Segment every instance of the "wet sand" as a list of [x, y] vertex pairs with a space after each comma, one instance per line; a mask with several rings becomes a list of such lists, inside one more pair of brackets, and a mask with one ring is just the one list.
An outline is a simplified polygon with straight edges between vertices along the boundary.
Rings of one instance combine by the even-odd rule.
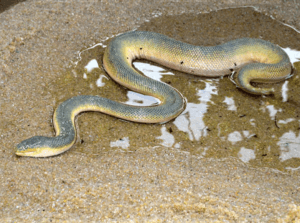
[[[209, 222], [213, 221], [260, 222], [298, 222], [300, 218], [299, 194], [300, 190], [299, 170], [285, 170], [276, 159], [270, 159], [266, 162], [258, 159], [254, 163], [245, 164], [232, 153], [216, 154], [222, 151], [215, 148], [215, 155], [203, 156], [194, 149], [187, 136], [185, 148], [166, 147], [157, 142], [146, 141], [154, 134], [160, 135], [160, 127], [156, 125], [144, 125], [124, 122], [112, 117], [96, 113], [88, 113], [81, 115], [77, 122], [79, 130], [77, 143], [71, 150], [59, 156], [42, 159], [19, 157], [14, 156], [14, 146], [24, 139], [37, 135], [53, 136], [52, 115], [58, 104], [67, 98], [92, 91], [96, 95], [97, 88], [88, 85], [84, 90], [77, 73], [73, 73], [74, 63], [79, 61], [78, 52], [119, 33], [139, 29], [165, 32], [185, 41], [193, 41], [192, 35], [186, 35], [183, 27], [175, 22], [176, 15], [205, 13], [225, 8], [235, 8], [241, 6], [252, 6], [263, 15], [270, 15], [278, 21], [300, 29], [298, 7], [294, 1], [252, 1], [179, 2], [157, 1], [148, 2], [128, 1], [112, 2], [108, 1], [25, 1], [0, 14], [0, 70], [1, 104], [0, 131], [1, 140], [0, 185], [0, 197], [1, 217], [5, 222], [21, 221], [58, 222], [62, 221], [79, 222], [95, 221], [104, 222]], [[107, 90], [99, 94], [113, 99], [126, 100], [126, 90], [107, 82]], [[139, 132], [143, 133], [130, 141], [131, 149], [111, 148], [109, 142], [126, 137], [126, 130], [132, 135]], [[226, 35], [224, 30], [210, 39], [204, 44], [215, 44], [228, 38], [237, 37], [229, 18], [226, 22], [230, 35]], [[296, 103], [295, 116], [297, 115], [298, 97], [290, 99]], [[297, 167], [299, 159], [295, 158], [293, 167]], [[223, 87], [222, 94], [226, 94], [230, 91]], [[288, 37], [274, 38], [283, 45], [280, 40]], [[207, 138], [206, 145], [215, 138]], [[149, 137], [144, 132], [150, 130]], [[216, 19], [221, 15], [215, 12]], [[97, 75], [104, 72], [101, 68]], [[148, 19], [150, 25], [144, 25]], [[159, 17], [164, 20], [159, 23]], [[168, 124], [167, 129], [173, 126]], [[231, 16], [238, 15], [233, 12]]]

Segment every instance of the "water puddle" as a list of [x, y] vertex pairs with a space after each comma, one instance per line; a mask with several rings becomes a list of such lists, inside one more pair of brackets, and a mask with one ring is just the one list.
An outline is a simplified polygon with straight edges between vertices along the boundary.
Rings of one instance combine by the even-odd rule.
[[[146, 75], [154, 79], [168, 83], [180, 91], [186, 99], [187, 103], [185, 111], [173, 121], [161, 125], [157, 124], [141, 124], [124, 121], [103, 114], [92, 112], [85, 113], [77, 122], [79, 140], [70, 152], [79, 152], [91, 155], [98, 155], [113, 149], [132, 151], [141, 147], [154, 147], [159, 145], [174, 148], [204, 157], [222, 158], [232, 156], [255, 167], [261, 166], [275, 168], [280, 170], [293, 169], [300, 167], [300, 124], [299, 119], [300, 111], [299, 76], [296, 71], [300, 68], [297, 62], [300, 58], [299, 45], [300, 34], [296, 30], [250, 8], [238, 8], [236, 9], [226, 9], [203, 14], [185, 14], [177, 16], [165, 16], [161, 15], [145, 23], [138, 30], [158, 32], [179, 40], [196, 45], [217, 45], [237, 38], [248, 37], [265, 39], [279, 45], [288, 53], [295, 67], [295, 75], [284, 82], [273, 84], [276, 89], [275, 96], [256, 96], [248, 94], [237, 88], [228, 77], [218, 78], [211, 78], [197, 77], [169, 69], [148, 61], [135, 61], [134, 66]], [[71, 97], [82, 94], [96, 95], [129, 104], [138, 106], [153, 105], [160, 103], [157, 99], [130, 91], [114, 82], [105, 72], [101, 65], [104, 48], [110, 40], [80, 52], [80, 59], [68, 72], [55, 82], [59, 89], [52, 93], [57, 95], [57, 104]]]

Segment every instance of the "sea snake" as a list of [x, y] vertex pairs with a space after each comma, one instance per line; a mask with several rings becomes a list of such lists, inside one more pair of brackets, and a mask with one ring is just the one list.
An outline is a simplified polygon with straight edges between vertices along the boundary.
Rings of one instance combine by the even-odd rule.
[[75, 118], [80, 112], [89, 111], [95, 111], [105, 113], [115, 117], [135, 122], [146, 123], [158, 123], [170, 121], [179, 115], [185, 109], [185, 101], [180, 93], [172, 87], [166, 84], [147, 77], [141, 74], [131, 65], [135, 59], [144, 59], [152, 61], [170, 68], [195, 75], [200, 75], [210, 77], [220, 77], [238, 70], [237, 85], [248, 93], [255, 94], [272, 94], [274, 90], [270, 88], [259, 88], [252, 86], [250, 82], [276, 82], [286, 79], [291, 74], [292, 66], [288, 56], [281, 48], [265, 40], [246, 38], [238, 39], [216, 46], [197, 46], [181, 42], [158, 33], [139, 31], [132, 31], [118, 36], [112, 39], [103, 56], [103, 67], [113, 80], [131, 90], [158, 98], [162, 102], [158, 105], [141, 107], [128, 105], [97, 96], [82, 95], [71, 98], [60, 104], [54, 113], [53, 120], [56, 133], [55, 137], [34, 136], [21, 142], [15, 149], [17, 155], [21, 156], [44, 157], [53, 156], [64, 152], [72, 147], [76, 140]]

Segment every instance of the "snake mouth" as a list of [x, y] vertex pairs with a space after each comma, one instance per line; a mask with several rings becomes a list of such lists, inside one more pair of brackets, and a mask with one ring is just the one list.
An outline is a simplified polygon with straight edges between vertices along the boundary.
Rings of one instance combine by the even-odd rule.
[[27, 156], [31, 157], [38, 156], [40, 153], [40, 149], [36, 148], [28, 148], [23, 146], [17, 145], [15, 148], [15, 154], [18, 156]]
[[15, 150], [15, 154], [18, 156], [34, 156], [34, 155], [38, 153], [36, 151], [24, 150], [26, 151], [19, 150], [17, 147]]
[[[23, 149], [25, 148], [22, 147], [18, 147], [18, 145], [15, 149], [15, 154], [18, 156], [35, 157], [40, 157], [40, 158], [52, 156], [58, 155], [66, 150], [65, 148], [60, 148], [57, 150], [54, 149], [49, 147], [30, 148]], [[69, 147], [70, 146], [66, 147], [68, 149]]]

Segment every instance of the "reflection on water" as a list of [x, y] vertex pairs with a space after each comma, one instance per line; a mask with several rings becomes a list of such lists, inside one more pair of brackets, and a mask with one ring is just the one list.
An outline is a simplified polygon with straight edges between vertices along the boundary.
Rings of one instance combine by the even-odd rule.
[[[161, 136], [156, 137], [157, 139], [161, 139], [162, 140], [161, 145], [165, 146], [166, 147], [170, 147], [174, 146], [175, 140], [174, 136], [170, 133], [167, 130], [164, 124], [161, 129]], [[180, 148], [180, 144], [177, 144], [176, 147], [179, 148]]]
[[282, 112], [282, 109], [277, 109], [279, 110], [275, 109], [274, 105], [270, 105], [266, 106], [266, 107], [269, 112], [269, 114], [271, 119], [274, 120], [277, 113], [278, 112]]
[[137, 93], [138, 92], [128, 91], [127, 95], [128, 99], [128, 101], [124, 102], [126, 104], [138, 106], [149, 106], [159, 104], [160, 102], [159, 100], [151, 96], [149, 96]]
[[157, 66], [146, 63], [140, 62], [134, 62], [133, 64], [135, 68], [142, 72], [144, 75], [149, 77], [155, 80], [160, 81], [164, 74], [165, 75], [173, 75], [175, 74], [162, 68]]
[[124, 149], [126, 149], [130, 146], [129, 141], [129, 137], [125, 137], [123, 138], [113, 142], [110, 142], [110, 147], [118, 147]]
[[83, 68], [85, 68], [87, 72], [91, 72], [94, 68], [99, 68], [99, 67], [98, 63], [96, 59], [92, 59], [92, 60], [88, 62], [88, 64]]
[[207, 111], [208, 105], [208, 101], [209, 103], [212, 95], [217, 94], [217, 90], [216, 85], [218, 81], [217, 79], [215, 80], [205, 80], [205, 89], [202, 90], [198, 89], [196, 94], [198, 98], [199, 103], [191, 103], [187, 102], [186, 108], [184, 112], [175, 119], [174, 123], [178, 129], [188, 134], [190, 140], [200, 140], [200, 136], [205, 136], [207, 132], [206, 126], [203, 120], [203, 117]]
[[288, 98], [288, 93], [287, 95], [288, 91], [288, 85], [289, 81], [287, 79], [282, 86], [282, 90], [281, 88], [282, 94], [282, 101], [285, 102], [286, 102]]
[[282, 48], [288, 55], [292, 64], [294, 64], [296, 62], [300, 61], [300, 51], [295, 49], [286, 48]]
[[229, 97], [226, 96], [224, 102], [225, 103], [228, 105], [228, 110], [236, 111], [237, 109], [235, 105], [235, 103], [233, 98]]
[[96, 83], [97, 87], [102, 87], [106, 84], [103, 82], [103, 78], [104, 78], [108, 80], [108, 78], [104, 75], [100, 75], [98, 79], [97, 78]]
[[239, 152], [238, 155], [238, 156], [243, 162], [247, 163], [251, 160], [256, 158], [255, 153], [255, 151], [251, 149], [249, 149], [242, 147]]
[[278, 145], [280, 146], [281, 153], [279, 158], [280, 158], [281, 161], [284, 161], [293, 158], [300, 158], [300, 135], [298, 130], [298, 134], [290, 130], [282, 135], [279, 139]]
[[279, 119], [278, 124], [286, 124], [290, 122], [295, 121], [295, 119], [293, 118], [289, 118], [285, 120], [280, 120]]
[[229, 141], [233, 144], [235, 144], [237, 142], [242, 141], [242, 134], [241, 136], [240, 132], [236, 131], [233, 132], [228, 135], [228, 141]]
[[[282, 48], [288, 55], [292, 64], [293, 64], [300, 61], [300, 51], [295, 49], [293, 49], [286, 47], [288, 48]], [[288, 89], [289, 91], [288, 86], [289, 80], [286, 80], [282, 86], [282, 101], [285, 102], [287, 101], [288, 97]]]

